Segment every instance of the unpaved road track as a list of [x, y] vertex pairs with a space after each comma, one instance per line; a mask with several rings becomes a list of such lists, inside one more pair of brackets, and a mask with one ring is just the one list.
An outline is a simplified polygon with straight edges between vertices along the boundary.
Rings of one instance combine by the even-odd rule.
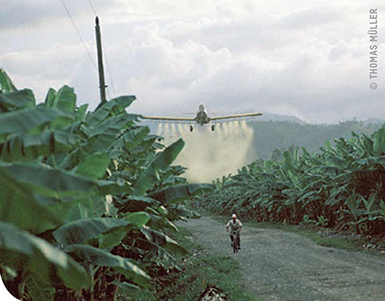
[[221, 254], [232, 257], [240, 263], [243, 287], [262, 301], [276, 300], [295, 301], [303, 300], [308, 301], [323, 300], [337, 301], [341, 300], [374, 301], [385, 301], [385, 259], [379, 256], [324, 247], [318, 245], [306, 238], [299, 235], [278, 230], [244, 227], [241, 236], [242, 252], [235, 254], [231, 253], [228, 235], [225, 231], [225, 225], [208, 217], [203, 217], [197, 220], [191, 220], [187, 223], [181, 223], [180, 225], [187, 228], [193, 235], [194, 239], [205, 248], [211, 254]]

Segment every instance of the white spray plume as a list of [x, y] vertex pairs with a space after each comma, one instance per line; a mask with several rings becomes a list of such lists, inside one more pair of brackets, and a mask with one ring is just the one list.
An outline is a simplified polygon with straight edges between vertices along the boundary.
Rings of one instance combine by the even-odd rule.
[[158, 124], [157, 135], [164, 137], [164, 145], [168, 145], [181, 137], [186, 143], [184, 148], [174, 163], [188, 168], [184, 175], [190, 183], [199, 182], [210, 182], [215, 179], [231, 173], [235, 174], [237, 170], [246, 164], [250, 163], [254, 159], [250, 155], [250, 148], [253, 137], [253, 129], [247, 125], [246, 121], [233, 121], [215, 125], [215, 131], [211, 131], [211, 126], [206, 126], [194, 125], [194, 131], [190, 132], [189, 124]]

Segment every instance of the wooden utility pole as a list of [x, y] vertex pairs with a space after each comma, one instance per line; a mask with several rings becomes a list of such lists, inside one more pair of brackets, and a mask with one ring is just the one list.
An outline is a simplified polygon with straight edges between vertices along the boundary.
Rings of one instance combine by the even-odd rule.
[[97, 53], [98, 63], [99, 79], [99, 83], [100, 95], [101, 103], [104, 103], [106, 100], [106, 89], [104, 73], [103, 61], [102, 52], [101, 36], [99, 23], [99, 19], [100, 18], [96, 17], [95, 22], [96, 22], [95, 31], [96, 35]]

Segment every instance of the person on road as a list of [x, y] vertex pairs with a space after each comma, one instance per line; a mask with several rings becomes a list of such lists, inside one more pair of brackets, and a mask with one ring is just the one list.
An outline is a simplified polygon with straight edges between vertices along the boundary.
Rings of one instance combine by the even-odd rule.
[[227, 233], [229, 231], [229, 227], [231, 229], [230, 233], [230, 237], [232, 244], [234, 240], [234, 238], [238, 240], [238, 249], [242, 249], [240, 247], [240, 232], [242, 229], [242, 224], [240, 220], [238, 219], [237, 218], [236, 214], [232, 214], [232, 219], [227, 223], [226, 228]]

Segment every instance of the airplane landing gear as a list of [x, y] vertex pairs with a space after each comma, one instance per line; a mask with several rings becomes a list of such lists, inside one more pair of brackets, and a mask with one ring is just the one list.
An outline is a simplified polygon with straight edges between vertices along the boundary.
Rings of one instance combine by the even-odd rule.
[[193, 127], [194, 126], [190, 125], [190, 132], [193, 132]]
[[215, 129], [215, 125], [213, 123], [211, 126], [211, 130], [214, 131]]

